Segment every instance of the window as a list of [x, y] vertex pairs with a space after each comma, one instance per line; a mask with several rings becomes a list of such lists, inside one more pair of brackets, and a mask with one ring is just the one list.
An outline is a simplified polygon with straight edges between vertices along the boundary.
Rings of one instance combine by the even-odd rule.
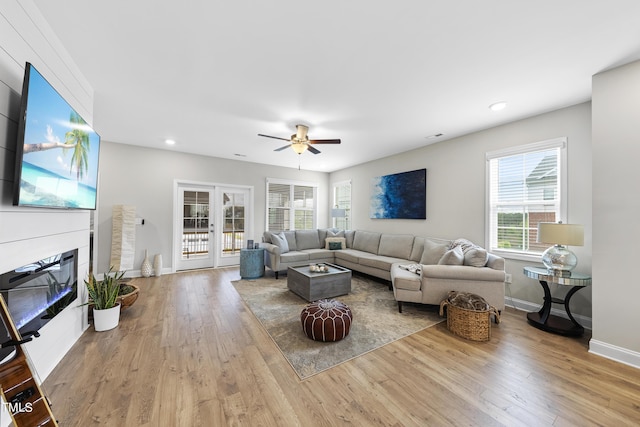
[[[344, 230], [348, 230], [351, 229], [351, 181], [344, 181], [333, 184], [333, 203], [331, 209], [335, 209], [344, 210], [344, 216], [332, 216], [332, 227]], [[339, 215], [342, 215], [341, 210]]]
[[272, 231], [277, 231], [301, 229], [311, 229], [316, 228], [317, 195], [317, 185], [312, 183], [297, 183], [286, 181], [271, 179], [267, 179], [267, 230]]
[[516, 147], [510, 149], [487, 153], [487, 211], [487, 246], [489, 250], [505, 257], [527, 260], [539, 255], [550, 245], [537, 242], [537, 226], [539, 222], [555, 222], [566, 219], [566, 138], [558, 138], [552, 140]]

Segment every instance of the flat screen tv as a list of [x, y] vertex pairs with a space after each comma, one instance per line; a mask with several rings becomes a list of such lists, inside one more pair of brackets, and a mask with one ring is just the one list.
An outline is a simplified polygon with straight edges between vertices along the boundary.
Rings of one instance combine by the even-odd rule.
[[100, 137], [86, 122], [30, 63], [26, 63], [18, 131], [13, 204], [19, 206], [94, 210], [96, 206]]

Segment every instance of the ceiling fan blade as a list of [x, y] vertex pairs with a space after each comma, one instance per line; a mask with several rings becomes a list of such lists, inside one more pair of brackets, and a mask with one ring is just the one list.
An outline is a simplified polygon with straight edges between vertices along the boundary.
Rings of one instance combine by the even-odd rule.
[[258, 136], [270, 138], [275, 139], [287, 141], [290, 141], [290, 139], [289, 139], [278, 137], [262, 134], [258, 134]]
[[291, 145], [289, 144], [284, 146], [283, 146], [274, 150], [275, 151], [281, 151], [286, 149], [290, 147]]
[[311, 144], [340, 144], [342, 140], [338, 139], [326, 139], [324, 140], [309, 140], [308, 143]]
[[310, 146], [312, 145], [307, 145], [307, 150], [314, 154], [319, 154], [320, 152], [319, 150], [314, 147]]

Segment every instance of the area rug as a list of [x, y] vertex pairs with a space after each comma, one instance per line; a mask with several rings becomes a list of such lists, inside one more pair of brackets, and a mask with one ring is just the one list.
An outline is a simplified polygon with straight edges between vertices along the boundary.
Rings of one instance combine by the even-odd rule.
[[301, 327], [300, 313], [308, 302], [287, 289], [287, 279], [261, 278], [254, 280], [241, 280], [232, 282], [234, 286], [246, 304], [261, 323], [300, 378], [304, 379], [392, 342], [436, 324], [443, 320], [434, 309], [419, 305], [408, 307], [400, 314], [392, 292], [386, 284], [363, 276], [354, 275], [352, 279], [352, 290], [350, 294], [334, 298], [350, 306], [353, 314], [353, 322], [348, 336], [341, 341], [329, 343], [314, 341], [306, 337]]

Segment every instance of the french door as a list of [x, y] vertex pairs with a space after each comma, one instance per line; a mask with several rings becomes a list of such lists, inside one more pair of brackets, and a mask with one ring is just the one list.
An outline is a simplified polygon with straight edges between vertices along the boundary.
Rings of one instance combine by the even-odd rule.
[[217, 186], [215, 191], [218, 204], [218, 211], [220, 218], [221, 231], [218, 235], [217, 240], [220, 249], [217, 252], [216, 266], [239, 265], [240, 249], [246, 247], [247, 241], [252, 238], [247, 227], [253, 222], [249, 220], [249, 213], [253, 210], [248, 207], [250, 200], [250, 192], [248, 188], [228, 187]]
[[177, 182], [175, 199], [174, 242], [174, 256], [176, 271], [234, 265], [239, 264], [240, 249], [246, 246], [247, 239], [251, 239], [250, 226], [253, 222], [251, 205], [253, 197], [252, 188], [199, 183]]
[[175, 226], [178, 231], [175, 241], [176, 254], [176, 270], [183, 270], [214, 267], [214, 247], [215, 223], [211, 215], [214, 211], [213, 206], [214, 190], [209, 188], [194, 186], [178, 186], [178, 204], [179, 208]]

